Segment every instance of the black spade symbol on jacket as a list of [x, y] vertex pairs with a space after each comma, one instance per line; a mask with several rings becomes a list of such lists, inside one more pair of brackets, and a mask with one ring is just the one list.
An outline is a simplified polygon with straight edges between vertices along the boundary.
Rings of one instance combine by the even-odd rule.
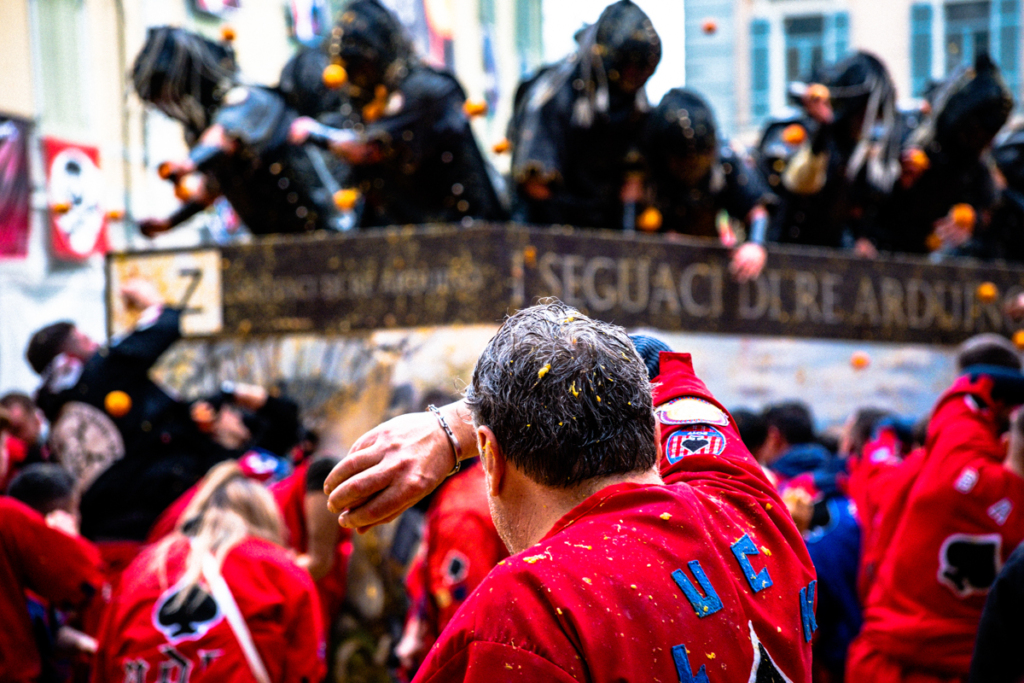
[[691, 453], [696, 451], [708, 445], [709, 443], [708, 439], [697, 437], [690, 437], [683, 441], [684, 447]]
[[204, 634], [221, 616], [218, 605], [211, 595], [198, 586], [193, 586], [189, 590], [185, 599], [178, 604], [177, 598], [181, 593], [177, 591], [167, 596], [160, 607], [156, 619], [159, 628], [171, 641]]
[[999, 547], [994, 541], [980, 542], [964, 539], [947, 544], [942, 561], [942, 576], [955, 586], [958, 593], [964, 595], [974, 592], [987, 590], [993, 583], [999, 570], [997, 563]]

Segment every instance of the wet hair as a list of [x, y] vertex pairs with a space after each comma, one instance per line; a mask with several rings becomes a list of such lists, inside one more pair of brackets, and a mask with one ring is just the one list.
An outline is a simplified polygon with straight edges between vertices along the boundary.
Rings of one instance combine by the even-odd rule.
[[[846, 172], [848, 178], [852, 180], [863, 170], [869, 183], [876, 189], [889, 192], [900, 173], [901, 137], [896, 109], [896, 89], [888, 70], [875, 55], [858, 50], [827, 70], [821, 81], [829, 88], [836, 123], [855, 123], [859, 117], [863, 116], [856, 145], [850, 154]], [[841, 126], [839, 130], [845, 129], [853, 133], [847, 126]]]
[[1000, 335], [992, 333], [984, 333], [972, 337], [963, 342], [958, 348], [956, 358], [957, 370], [962, 371], [970, 366], [983, 364], [1004, 367], [1017, 370], [1023, 368], [1020, 356], [1014, 344], [1008, 339]]
[[802, 402], [794, 401], [776, 404], [767, 408], [764, 413], [764, 417], [767, 428], [775, 427], [790, 445], [796, 445], [815, 441], [815, 436], [812, 416], [809, 408]]
[[1009, 118], [1014, 105], [1014, 98], [999, 74], [999, 70], [986, 53], [982, 52], [975, 59], [974, 68], [950, 79], [951, 83], [946, 91], [940, 94], [935, 117], [935, 139], [951, 151], [979, 154]]
[[767, 437], [767, 425], [763, 415], [746, 409], [731, 410], [731, 414], [737, 426], [742, 441], [749, 451], [753, 454], [763, 445]]
[[57, 355], [63, 352], [70, 337], [75, 329], [75, 325], [68, 321], [62, 321], [42, 328], [33, 334], [26, 351], [26, 358], [30, 365], [37, 374], [42, 374]]
[[316, 117], [322, 113], [337, 111], [342, 105], [342, 99], [338, 90], [327, 87], [322, 79], [324, 70], [331, 62], [326, 53], [320, 49], [304, 48], [295, 54], [285, 65], [281, 71], [278, 88], [288, 105], [302, 116]]
[[1012, 94], [1001, 77], [998, 68], [986, 53], [978, 53], [973, 66], [961, 66], [946, 80], [936, 93], [933, 116], [921, 130], [919, 143], [923, 145], [937, 143], [943, 151], [957, 157], [976, 156], [987, 146], [1009, 118], [1014, 102]]
[[326, 479], [329, 474], [341, 459], [333, 456], [317, 456], [310, 464], [306, 472], [305, 490], [308, 492], [315, 492], [322, 493]]
[[420, 410], [428, 410], [427, 406], [432, 405], [439, 407], [458, 401], [460, 399], [453, 392], [440, 388], [435, 387], [424, 393], [420, 401]]
[[537, 483], [566, 489], [595, 478], [648, 470], [656, 464], [655, 426], [650, 385], [646, 366], [622, 328], [591, 319], [556, 300], [528, 308], [508, 318], [484, 350], [477, 363], [465, 399], [476, 424], [490, 427], [509, 462]]
[[647, 145], [651, 152], [660, 156], [669, 156], [689, 157], [718, 152], [717, 128], [711, 107], [702, 97], [695, 92], [680, 88], [668, 91], [650, 116], [647, 134]]
[[885, 418], [892, 417], [892, 412], [874, 407], [859, 408], [855, 413], [850, 432], [850, 455], [859, 455], [872, 435], [878, 423]]
[[0, 398], [0, 406], [8, 409], [16, 407], [20, 408], [27, 413], [31, 413], [37, 409], [35, 402], [26, 394], [19, 392], [10, 392]]
[[353, 0], [341, 13], [328, 46], [330, 56], [339, 58], [351, 75], [354, 70], [366, 70], [370, 72], [375, 83], [393, 87], [407, 72], [413, 57], [412, 46], [400, 21], [389, 9], [376, 0]]
[[653, 73], [661, 59], [662, 51], [660, 38], [655, 30], [651, 21], [641, 8], [629, 0], [619, 0], [605, 8], [596, 24], [595, 42], [603, 58], [606, 72], [634, 65]]
[[12, 479], [7, 489], [7, 495], [34, 509], [44, 516], [57, 509], [68, 509], [74, 498], [75, 480], [71, 473], [62, 466], [51, 463], [35, 463], [24, 468]]
[[927, 416], [920, 419], [914, 424], [912, 432], [912, 442], [911, 447], [923, 447], [927, 440], [928, 429], [930, 422], [930, 418]]
[[164, 114], [184, 124], [193, 137], [206, 129], [211, 123], [214, 111], [227, 91], [235, 84], [237, 67], [232, 49], [180, 28], [162, 26], [148, 29], [146, 43], [134, 61], [132, 76], [135, 89], [140, 99], [160, 109]]
[[1009, 187], [1019, 192], [1024, 192], [1024, 130], [1017, 128], [997, 145], [993, 148], [991, 156], [1000, 171], [1005, 178]]
[[219, 569], [232, 548], [247, 537], [257, 537], [283, 546], [284, 522], [272, 495], [262, 484], [246, 477], [237, 462], [232, 460], [224, 462], [211, 469], [201, 482], [197, 492], [182, 514], [175, 531], [160, 542], [153, 556], [150, 570], [158, 575], [161, 587], [168, 586], [167, 565], [170, 548], [184, 536], [190, 540], [189, 554], [179, 584], [181, 588], [171, 607], [178, 608], [191, 596], [195, 596], [202, 572], [202, 561], [206, 552], [213, 556]]

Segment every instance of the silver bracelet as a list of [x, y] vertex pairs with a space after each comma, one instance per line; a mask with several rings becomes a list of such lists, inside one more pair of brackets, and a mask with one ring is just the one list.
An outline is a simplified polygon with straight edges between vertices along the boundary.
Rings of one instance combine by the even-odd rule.
[[462, 451], [458, 440], [454, 433], [439, 410], [435, 405], [432, 404], [427, 407], [429, 411], [433, 413], [437, 419], [442, 429], [445, 433], [450, 444], [455, 458], [455, 464], [452, 470], [445, 476], [450, 477], [460, 471], [462, 458]]

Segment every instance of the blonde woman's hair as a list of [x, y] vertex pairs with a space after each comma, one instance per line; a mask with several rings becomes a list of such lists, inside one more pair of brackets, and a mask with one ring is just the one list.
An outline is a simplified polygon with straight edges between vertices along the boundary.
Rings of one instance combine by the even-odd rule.
[[181, 588], [172, 604], [172, 608], [178, 608], [199, 584], [202, 573], [202, 560], [207, 553], [213, 556], [219, 569], [232, 548], [247, 537], [261, 538], [283, 546], [284, 528], [282, 517], [270, 492], [261, 484], [246, 477], [234, 460], [219, 464], [211, 469], [202, 482], [200, 488], [179, 519], [175, 532], [159, 543], [154, 555], [153, 569], [159, 574], [161, 587], [165, 590], [169, 583], [167, 577], [167, 558], [172, 545], [184, 538], [189, 539], [190, 547], [183, 574], [178, 584]]

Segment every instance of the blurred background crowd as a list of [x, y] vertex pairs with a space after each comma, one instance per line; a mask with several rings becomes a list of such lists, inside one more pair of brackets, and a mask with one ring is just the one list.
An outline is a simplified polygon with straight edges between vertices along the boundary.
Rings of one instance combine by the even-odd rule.
[[[138, 315], [134, 331], [103, 346], [95, 341], [104, 302], [101, 255], [108, 250], [222, 244], [278, 233], [344, 232], [393, 225], [507, 220], [710, 239], [731, 250], [734, 278], [757, 278], [775, 243], [825, 248], [868, 259], [887, 254], [1016, 262], [1024, 258], [1024, 164], [1018, 120], [1021, 8], [1018, 1], [904, 3], [662, 2], [569, 3], [522, 0], [406, 2], [151, 2], [39, 0], [0, 5], [0, 164], [1, 249], [0, 335], [0, 384], [11, 391], [1, 398], [0, 507], [0, 614], [11, 627], [0, 637], [0, 680], [176, 680], [249, 671], [256, 680], [407, 680], [448, 619], [505, 551], [490, 521], [477, 467], [467, 467], [414, 509], [367, 536], [349, 536], [326, 510], [323, 480], [345, 450], [325, 439], [284, 385], [244, 383], [242, 373], [182, 397], [153, 381], [150, 372], [181, 337], [181, 314], [144, 280], [110, 293]], [[946, 422], [853, 402], [842, 430], [822, 433], [806, 402], [773, 403], [735, 414], [747, 446], [781, 489], [819, 570], [817, 680], [842, 680], [851, 641], [905, 589], [902, 548], [918, 480]], [[988, 585], [1019, 538], [1009, 520], [1016, 498], [983, 512], [995, 554], [976, 539], [943, 551], [946, 583], [969, 600], [957, 622], [945, 672], [965, 677]], [[985, 336], [963, 346], [955, 373], [980, 365], [1021, 370], [1016, 349], [1007, 341]], [[454, 401], [453, 390], [421, 384], [394, 388], [383, 416]], [[930, 403], [993, 391], [1001, 375], [986, 370], [992, 386], [967, 373], [949, 390], [917, 380], [914, 391]], [[986, 449], [1008, 432], [1010, 463], [1024, 457], [1020, 423], [993, 417]], [[980, 474], [956, 482], [970, 493]]]
[[[138, 327], [112, 345], [100, 346], [70, 323], [55, 323], [35, 332], [25, 355], [42, 376], [34, 398], [15, 391], [0, 397], [0, 483], [0, 611], [6, 625], [0, 637], [0, 678], [13, 681], [148, 681], [156, 670], [176, 680], [409, 681], [446, 624], [491, 568], [509, 556], [490, 517], [482, 467], [470, 460], [431, 494], [395, 519], [362, 535], [341, 529], [328, 507], [323, 482], [345, 453], [323, 445], [294, 400], [277, 388], [225, 381], [215, 394], [185, 401], [169, 394], [149, 378], [150, 367], [180, 338], [181, 311], [164, 304], [150, 283], [131, 280], [118, 292], [128, 306], [142, 311]], [[783, 498], [817, 569], [814, 651], [815, 681], [840, 681], [868, 667], [878, 652], [912, 671], [958, 680], [1013, 681], [1024, 671], [1018, 649], [1006, 645], [1022, 631], [1017, 574], [1023, 555], [1011, 552], [1024, 538], [1019, 516], [1024, 494], [1024, 382], [1018, 348], [1002, 336], [987, 334], [971, 338], [957, 349], [957, 377], [925, 415], [902, 415], [878, 406], [858, 406], [841, 427], [820, 431], [806, 401], [788, 401], [732, 412], [741, 438]], [[386, 416], [450, 404], [460, 397], [450, 389], [405, 386], [395, 388]], [[718, 452], [724, 446], [720, 432], [693, 428], [666, 458]]]

